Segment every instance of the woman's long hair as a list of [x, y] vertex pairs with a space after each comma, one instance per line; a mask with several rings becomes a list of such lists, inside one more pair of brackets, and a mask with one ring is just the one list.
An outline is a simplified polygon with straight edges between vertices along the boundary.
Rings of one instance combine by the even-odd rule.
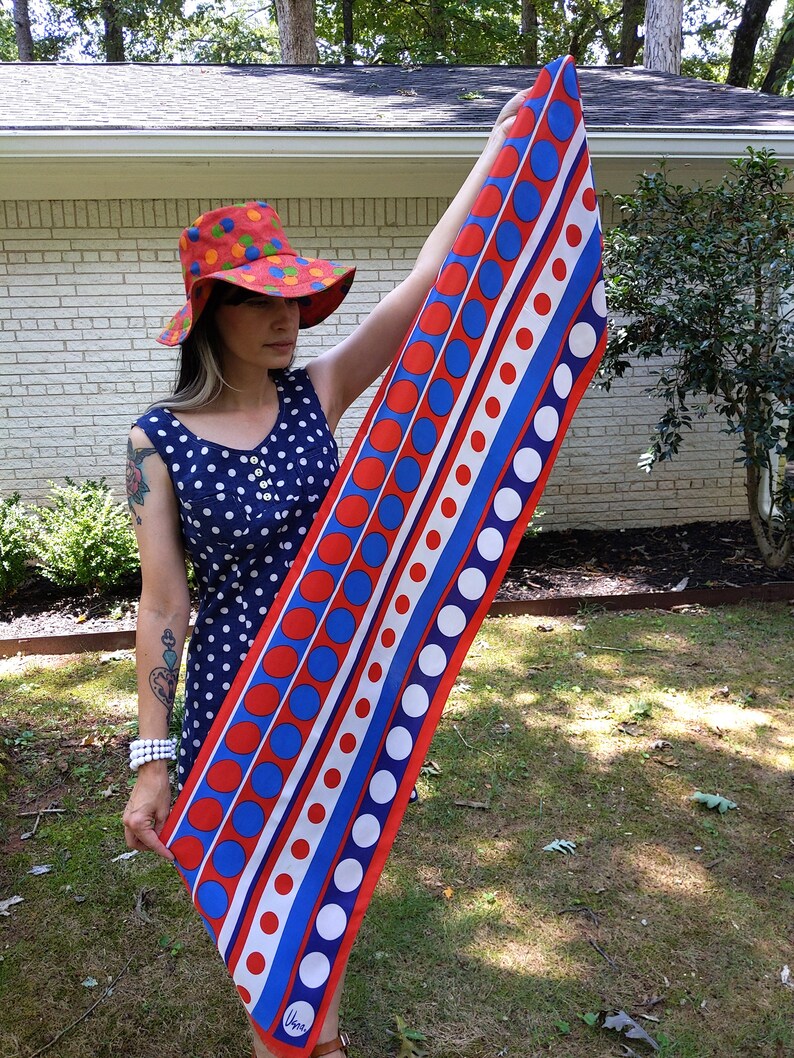
[[205, 406], [215, 399], [227, 384], [223, 378], [220, 362], [221, 339], [215, 321], [215, 312], [219, 304], [229, 298], [229, 283], [215, 281], [213, 285], [201, 314], [180, 347], [180, 356], [175, 387], [171, 395], [150, 405], [150, 409], [164, 407], [173, 411], [198, 409]]

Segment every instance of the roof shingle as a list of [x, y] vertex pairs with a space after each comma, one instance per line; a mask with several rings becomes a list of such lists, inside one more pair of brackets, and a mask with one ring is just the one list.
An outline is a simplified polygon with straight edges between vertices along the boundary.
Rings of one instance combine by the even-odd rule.
[[[490, 126], [499, 107], [512, 93], [531, 84], [537, 71], [527, 67], [383, 66], [215, 66], [209, 65], [0, 63], [0, 130], [320, 130], [480, 130]], [[592, 130], [654, 129], [672, 132], [699, 129], [794, 131], [794, 100], [639, 68], [581, 67], [578, 71], [588, 127]]]

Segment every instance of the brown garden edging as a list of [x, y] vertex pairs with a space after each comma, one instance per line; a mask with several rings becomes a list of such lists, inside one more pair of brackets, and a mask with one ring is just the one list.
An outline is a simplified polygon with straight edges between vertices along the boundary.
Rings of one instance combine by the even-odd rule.
[[[667, 609], [691, 605], [713, 606], [728, 605], [746, 601], [770, 602], [794, 600], [794, 580], [757, 586], [606, 595], [590, 595], [528, 600], [496, 600], [488, 610], [488, 616], [559, 616], [575, 614], [584, 608], [611, 610]], [[135, 630], [84, 632], [50, 636], [32, 636], [0, 640], [0, 659], [16, 656], [50, 655], [131, 649], [135, 647]]]

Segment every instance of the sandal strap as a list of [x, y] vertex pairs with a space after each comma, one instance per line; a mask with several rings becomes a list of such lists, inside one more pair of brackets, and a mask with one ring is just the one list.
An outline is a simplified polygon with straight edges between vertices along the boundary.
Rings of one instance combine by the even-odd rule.
[[350, 1041], [348, 1036], [345, 1032], [341, 1032], [338, 1036], [332, 1040], [317, 1045], [310, 1054], [310, 1058], [321, 1058], [325, 1055], [330, 1054], [337, 1050], [341, 1050], [346, 1057]]

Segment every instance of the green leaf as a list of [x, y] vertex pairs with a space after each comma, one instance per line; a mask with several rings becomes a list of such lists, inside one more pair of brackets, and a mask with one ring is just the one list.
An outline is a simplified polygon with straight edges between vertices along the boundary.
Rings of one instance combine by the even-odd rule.
[[595, 1027], [598, 1022], [598, 1013], [588, 1012], [579, 1016], [584, 1023], [591, 1027]]
[[710, 809], [717, 808], [721, 814], [725, 814], [729, 809], [738, 809], [737, 803], [733, 802], [718, 794], [706, 794], [699, 791], [691, 795], [691, 799], [699, 803], [705, 804]]
[[427, 1058], [429, 1052], [423, 1044], [427, 1037], [418, 1030], [410, 1028], [405, 1020], [399, 1015], [394, 1015], [396, 1031], [388, 1033], [397, 1039], [399, 1048], [397, 1058]]

